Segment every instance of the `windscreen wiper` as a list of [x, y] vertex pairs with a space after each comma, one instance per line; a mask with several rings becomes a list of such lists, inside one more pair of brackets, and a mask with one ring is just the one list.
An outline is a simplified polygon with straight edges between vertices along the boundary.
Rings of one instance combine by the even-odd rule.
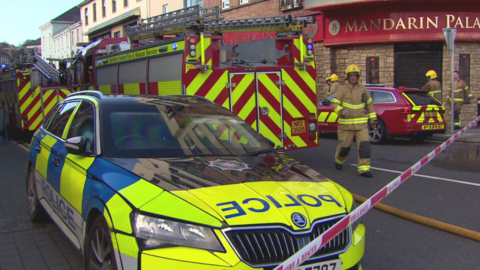
[[245, 156], [249, 156], [258, 155], [266, 153], [275, 152], [276, 154], [276, 149], [270, 148], [272, 149], [265, 149], [249, 153], [242, 155]]

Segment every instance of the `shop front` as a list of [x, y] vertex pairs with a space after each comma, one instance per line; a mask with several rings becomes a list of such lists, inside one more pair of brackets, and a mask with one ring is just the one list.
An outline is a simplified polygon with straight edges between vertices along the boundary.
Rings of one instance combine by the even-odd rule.
[[[480, 80], [475, 80], [480, 74], [480, 11], [474, 11], [475, 7], [470, 5], [444, 6], [429, 3], [407, 4], [400, 3], [379, 6], [371, 5], [349, 7], [343, 4], [339, 10], [331, 7], [323, 11], [323, 40], [318, 40], [316, 46], [317, 66], [326, 66], [318, 76], [323, 79], [333, 73], [338, 74], [340, 78], [344, 79], [344, 72], [346, 67], [351, 64], [357, 64], [362, 70], [362, 83], [384, 84], [391, 87], [407, 87], [420, 88], [428, 81], [425, 75], [428, 70], [435, 70], [438, 75], [438, 79], [442, 84], [444, 102], [450, 89], [451, 81], [451, 57], [447, 48], [442, 28], [457, 28], [455, 56], [455, 69], [460, 72], [460, 76], [470, 87], [472, 94], [476, 97], [480, 96]], [[464, 106], [464, 120], [471, 120], [477, 116], [477, 103]], [[321, 81], [318, 88], [318, 96], [322, 97], [325, 93]], [[321, 7], [316, 10], [321, 11]]]

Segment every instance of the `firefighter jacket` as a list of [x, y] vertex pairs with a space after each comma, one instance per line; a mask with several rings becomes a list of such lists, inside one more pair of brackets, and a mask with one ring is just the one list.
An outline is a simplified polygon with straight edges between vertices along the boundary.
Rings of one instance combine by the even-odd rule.
[[[366, 87], [361, 84], [355, 84], [347, 83], [344, 85], [340, 85], [337, 93], [332, 103], [332, 108], [338, 115], [338, 130], [360, 130], [368, 128], [367, 125], [370, 119], [370, 123], [376, 122], [376, 114], [374, 110], [372, 99]], [[344, 109], [348, 110], [348, 116], [342, 116], [341, 111]]]
[[[465, 81], [459, 79], [455, 81], [455, 83], [454, 88], [455, 86], [454, 93], [454, 102], [456, 103], [458, 102], [463, 103], [464, 101], [465, 96], [467, 96], [469, 99], [473, 97], [473, 96], [470, 91], [469, 88], [465, 82]], [[451, 99], [449, 96], [449, 100], [451, 101]]]
[[330, 90], [330, 94], [334, 94], [338, 92], [338, 90], [341, 85], [338, 81], [336, 81], [332, 83]]
[[328, 97], [332, 94], [330, 92], [331, 88], [331, 85], [328, 85], [327, 83], [326, 88], [326, 97]]
[[425, 90], [428, 91], [428, 94], [436, 99], [440, 101], [442, 96], [441, 85], [439, 81], [435, 80], [431, 80], [425, 84], [422, 88], [421, 90]]

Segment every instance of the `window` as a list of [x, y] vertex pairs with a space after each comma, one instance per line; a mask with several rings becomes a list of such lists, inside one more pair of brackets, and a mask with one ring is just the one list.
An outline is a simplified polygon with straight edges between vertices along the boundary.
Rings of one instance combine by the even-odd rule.
[[105, 17], [106, 15], [106, 3], [105, 1], [107, 0], [102, 0], [102, 17]]
[[57, 105], [47, 116], [45, 119], [45, 120], [42, 125], [42, 126], [46, 130], [49, 125], [49, 124], [52, 119], [56, 114], [56, 111], [63, 105]]
[[116, 12], [116, 0], [112, 0], [112, 11], [113, 13]]
[[82, 102], [73, 118], [68, 132], [67, 139], [80, 136], [87, 139], [87, 143], [86, 150], [91, 151], [93, 150], [94, 140], [94, 110], [92, 105], [89, 102], [83, 101]]
[[88, 25], [88, 8], [85, 8], [84, 12], [85, 16], [84, 20], [85, 18], [85, 25]]
[[127, 7], [128, 5], [128, 0], [124, 0], [124, 7]]
[[229, 8], [229, 0], [223, 0], [222, 3], [222, 8], [224, 9]]
[[79, 29], [77, 29], [77, 42], [80, 42], [79, 31]]
[[62, 135], [64, 131], [66, 125], [78, 102], [69, 102], [71, 103], [67, 103], [60, 109], [59, 109], [58, 113], [54, 116], [52, 121], [47, 128], [47, 131], [56, 136], [62, 139]]
[[186, 0], [185, 2], [185, 6], [188, 7], [194, 6], [197, 5], [203, 6], [203, 0]]
[[96, 14], [96, 3], [93, 3], [93, 8], [92, 6], [93, 10], [93, 20], [95, 23], [97, 19]]
[[119, 38], [120, 36], [120, 31], [116, 31], [118, 32], [114, 32], [114, 38]]
[[374, 103], [392, 103], [396, 102], [396, 100], [393, 94], [389, 92], [379, 91], [370, 91], [370, 93], [372, 97]]
[[168, 13], [168, 4], [164, 4], [166, 5], [163, 5], [163, 12], [164, 14]]
[[248, 3], [248, 0], [240, 0], [240, 4], [243, 4]]
[[74, 46], [75, 46], [75, 45], [74, 30], [73, 32], [72, 30], [71, 35], [71, 45]]

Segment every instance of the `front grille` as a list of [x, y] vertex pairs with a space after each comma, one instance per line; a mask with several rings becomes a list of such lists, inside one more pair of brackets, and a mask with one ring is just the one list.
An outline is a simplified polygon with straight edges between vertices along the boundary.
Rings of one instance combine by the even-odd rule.
[[[230, 242], [234, 247], [237, 253], [243, 261], [253, 266], [265, 266], [278, 264], [284, 261], [328, 229], [340, 219], [331, 220], [320, 222], [315, 224], [310, 232], [301, 234], [294, 234], [285, 228], [278, 227], [272, 228], [265, 228], [233, 229], [225, 233]], [[340, 253], [348, 248], [351, 240], [350, 232], [350, 228], [342, 232], [330, 241], [321, 249], [314, 254], [311, 258], [317, 258]]]

